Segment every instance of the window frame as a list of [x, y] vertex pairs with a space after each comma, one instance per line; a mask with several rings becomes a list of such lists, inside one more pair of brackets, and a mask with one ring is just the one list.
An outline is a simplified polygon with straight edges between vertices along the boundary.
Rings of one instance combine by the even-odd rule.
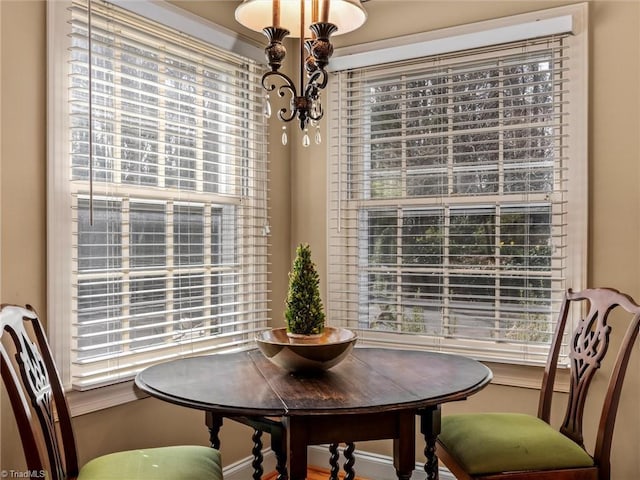
[[[49, 159], [69, 155], [66, 137], [70, 127], [68, 116], [58, 114], [67, 108], [68, 96], [65, 78], [67, 71], [66, 43], [64, 37], [68, 15], [67, 10], [72, 1], [47, 2], [47, 34], [48, 38], [47, 59], [48, 76], [47, 81], [48, 100], [47, 125], [47, 155]], [[132, 1], [112, 0], [111, 3], [180, 31], [223, 49], [263, 63], [263, 52], [261, 47], [248, 42], [237, 33], [215, 24], [164, 1], [142, 0]], [[63, 277], [69, 278], [74, 261], [70, 241], [66, 238], [67, 230], [61, 226], [72, 224], [71, 196], [59, 194], [54, 186], [68, 181], [68, 172], [64, 169], [55, 168], [55, 162], [48, 160], [47, 171], [49, 186], [47, 196], [48, 205], [54, 205], [54, 198], [65, 198], [67, 203], [57, 210], [54, 215], [47, 214], [47, 257], [48, 271], [63, 272]], [[69, 289], [50, 274], [47, 274], [48, 333], [63, 382], [69, 385], [70, 377], [69, 367], [71, 360], [70, 324], [59, 319], [71, 318], [70, 303], [57, 301]], [[134, 383], [130, 380], [86, 391], [71, 391], [68, 396], [73, 414], [78, 415], [117, 405], [140, 397], [133, 387]], [[189, 203], [192, 199], [186, 194], [183, 201]], [[215, 203], [215, 199], [208, 198], [207, 205]], [[196, 197], [195, 202], [203, 200]]]
[[[484, 47], [570, 31], [570, 72], [572, 112], [568, 135], [580, 140], [571, 142], [567, 155], [571, 170], [568, 200], [571, 206], [567, 213], [568, 229], [571, 247], [567, 254], [567, 286], [576, 290], [584, 288], [587, 280], [588, 202], [588, 154], [587, 150], [588, 116], [588, 3], [582, 3], [423, 33], [336, 49], [330, 68], [339, 76], [342, 70], [363, 68], [437, 54]], [[337, 198], [331, 183], [345, 181], [340, 177], [347, 153], [336, 135], [331, 137], [327, 150], [330, 159], [328, 189], [328, 242], [327, 271], [332, 272], [330, 259], [336, 256], [331, 247], [339, 242], [340, 230], [350, 221], [343, 218], [342, 198]], [[360, 330], [361, 343], [396, 348], [440, 348], [437, 339], [429, 343], [419, 336]], [[475, 342], [458, 341], [459, 345], [455, 350], [486, 361], [518, 365], [540, 365], [540, 363], [523, 361], [518, 355], [497, 357], [485, 354]], [[342, 113], [337, 111], [342, 93], [335, 87], [331, 92], [332, 120], [340, 122]], [[353, 298], [338, 295], [334, 298], [330, 291], [328, 305], [330, 312], [334, 302], [358, 302]], [[501, 373], [504, 383], [513, 384], [514, 375]], [[520, 386], [538, 387], [528, 379], [518, 382]], [[547, 348], [542, 348], [540, 357], [546, 358]], [[335, 282], [329, 272], [329, 283]]]

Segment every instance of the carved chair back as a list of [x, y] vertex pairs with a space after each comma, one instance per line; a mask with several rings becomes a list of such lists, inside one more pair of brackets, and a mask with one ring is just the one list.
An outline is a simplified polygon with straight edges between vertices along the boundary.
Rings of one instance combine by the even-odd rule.
[[[626, 331], [622, 339], [610, 374], [608, 386], [603, 403], [593, 456], [600, 470], [600, 478], [610, 478], [610, 454], [614, 425], [624, 377], [640, 323], [640, 307], [628, 296], [612, 289], [598, 288], [576, 292], [568, 291], [562, 303], [549, 357], [544, 374], [539, 403], [538, 416], [549, 424], [553, 389], [563, 336], [571, 309], [583, 307], [578, 324], [570, 340], [569, 360], [570, 364], [570, 388], [565, 416], [560, 428], [562, 433], [583, 447], [583, 420], [584, 408], [590, 385], [595, 373], [599, 370], [610, 345], [610, 336], [614, 322], [617, 330]], [[621, 307], [630, 319], [630, 323], [618, 324], [617, 318], [610, 322], [609, 314], [617, 307]]]
[[32, 471], [46, 471], [49, 480], [64, 480], [76, 477], [78, 472], [76, 448], [69, 411], [61, 381], [53, 360], [47, 340], [37, 315], [30, 305], [26, 308], [10, 305], [1, 305], [0, 310], [0, 324], [2, 328], [0, 335], [1, 373], [16, 419], [28, 469]]

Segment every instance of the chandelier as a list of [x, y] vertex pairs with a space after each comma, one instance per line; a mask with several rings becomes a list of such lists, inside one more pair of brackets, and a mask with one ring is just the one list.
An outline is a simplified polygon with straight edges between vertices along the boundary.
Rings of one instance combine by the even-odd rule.
[[[276, 92], [280, 98], [289, 97], [289, 105], [280, 109], [277, 114], [278, 118], [285, 123], [297, 120], [303, 133], [303, 143], [305, 147], [311, 144], [308, 131], [309, 125], [316, 127], [315, 142], [321, 143], [319, 123], [324, 114], [319, 93], [327, 86], [328, 76], [326, 69], [333, 51], [333, 47], [330, 41], [331, 36], [350, 32], [360, 27], [366, 19], [366, 13], [359, 0], [244, 0], [235, 11], [235, 19], [246, 28], [265, 33], [269, 43], [265, 49], [266, 59], [271, 70], [262, 75], [262, 86], [266, 91], [264, 113], [267, 118], [271, 118], [271, 108], [269, 93]], [[299, 39], [300, 63], [299, 82], [298, 87], [290, 77], [279, 71], [287, 52], [283, 42], [288, 35]], [[286, 126], [283, 126], [282, 143], [287, 144]], [[265, 26], [270, 19], [271, 25]]]

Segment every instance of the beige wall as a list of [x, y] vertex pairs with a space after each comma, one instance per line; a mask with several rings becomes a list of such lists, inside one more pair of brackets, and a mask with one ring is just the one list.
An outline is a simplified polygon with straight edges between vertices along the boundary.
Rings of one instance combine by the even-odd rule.
[[[23, 4], [1, 1], [0, 26], [1, 96], [0, 168], [1, 174], [0, 193], [0, 267], [0, 303], [29, 303], [42, 312], [46, 310], [45, 275], [45, 187], [45, 27], [44, 4], [28, 2]], [[15, 464], [14, 457], [21, 452], [7, 399], [2, 397], [1, 411], [2, 419], [1, 456], [3, 468], [10, 468]]]
[[[640, 2], [590, 1], [590, 127], [589, 150], [590, 185], [589, 284], [614, 286], [640, 299], [639, 257], [640, 233], [640, 116]], [[0, 0], [1, 93], [0, 142], [0, 302], [31, 303], [41, 312], [46, 312], [45, 203], [45, 80], [46, 51], [44, 2]], [[274, 324], [280, 321], [292, 246], [301, 241], [310, 242], [322, 276], [326, 279], [326, 146], [301, 149], [298, 137], [287, 150], [279, 144], [279, 124], [272, 122], [271, 164], [272, 284], [272, 301]], [[74, 419], [81, 459], [114, 450], [167, 443], [206, 443], [201, 413], [147, 399]], [[374, 0], [366, 4], [370, 19], [361, 30], [335, 40], [337, 45], [375, 40], [571, 3], [539, 1], [405, 1]], [[640, 359], [635, 351], [624, 391], [613, 447], [614, 480], [635, 480], [640, 478], [640, 411], [636, 401], [640, 394]], [[534, 413], [537, 391], [503, 386], [492, 386], [469, 400], [445, 407], [445, 412], [503, 408]], [[12, 468], [23, 462], [7, 402], [1, 404], [1, 468]], [[225, 465], [248, 455], [251, 449], [250, 432], [229, 422], [223, 428], [223, 452]], [[234, 29], [232, 13], [237, 2], [174, 2]], [[588, 404], [586, 434], [596, 430], [595, 407]], [[360, 447], [389, 453], [389, 442], [373, 442]]]

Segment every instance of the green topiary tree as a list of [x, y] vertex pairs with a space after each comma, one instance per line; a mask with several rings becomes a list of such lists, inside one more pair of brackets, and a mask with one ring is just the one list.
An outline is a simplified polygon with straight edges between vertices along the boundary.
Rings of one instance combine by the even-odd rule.
[[287, 325], [287, 332], [306, 335], [323, 333], [325, 316], [319, 290], [319, 277], [314, 264], [311, 259], [311, 251], [308, 244], [300, 244], [297, 248], [292, 270], [289, 274], [289, 287], [286, 302], [285, 316]]

